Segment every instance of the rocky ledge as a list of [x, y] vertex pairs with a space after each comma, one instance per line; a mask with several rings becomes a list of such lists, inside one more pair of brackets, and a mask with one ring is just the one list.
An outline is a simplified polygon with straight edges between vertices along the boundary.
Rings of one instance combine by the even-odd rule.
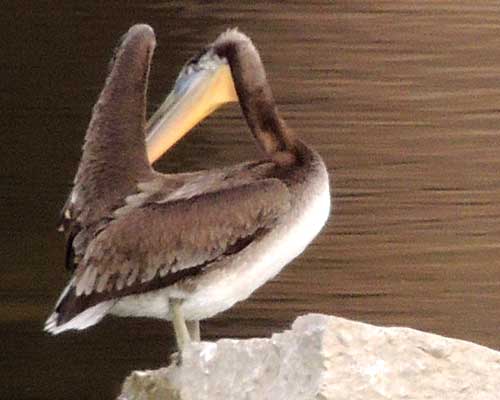
[[352, 400], [411, 399], [500, 400], [500, 353], [473, 343], [439, 336], [407, 328], [380, 327], [326, 315], [311, 314], [297, 318], [290, 330], [274, 335], [270, 338], [241, 340], [222, 339], [214, 343], [206, 342], [192, 344], [184, 353], [182, 365], [174, 365], [154, 371], [135, 371], [126, 379], [119, 400], [178, 400], [219, 399], [300, 400], [311, 399]]

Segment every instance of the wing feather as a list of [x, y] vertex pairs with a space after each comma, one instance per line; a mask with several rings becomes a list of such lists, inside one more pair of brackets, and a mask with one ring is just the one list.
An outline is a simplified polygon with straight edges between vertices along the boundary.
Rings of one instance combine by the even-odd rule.
[[169, 286], [185, 278], [199, 273], [215, 264], [223, 258], [236, 253], [273, 228], [276, 223], [290, 208], [290, 194], [286, 185], [274, 177], [184, 199], [152, 204], [136, 209], [119, 219], [111, 222], [90, 244], [84, 258], [76, 270], [66, 297], [62, 299], [56, 310], [60, 316], [60, 322], [68, 321], [86, 309], [104, 301]]

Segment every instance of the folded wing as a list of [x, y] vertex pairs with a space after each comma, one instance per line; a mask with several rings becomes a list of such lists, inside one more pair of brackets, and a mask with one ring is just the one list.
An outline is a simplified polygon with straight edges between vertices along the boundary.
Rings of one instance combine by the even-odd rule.
[[215, 268], [228, 257], [233, 256], [267, 234], [290, 208], [290, 194], [287, 187], [278, 179], [269, 178], [177, 200], [152, 203], [134, 209], [112, 222], [90, 243], [83, 259], [75, 272], [75, 276], [56, 307], [55, 318], [58, 325], [64, 324], [88, 309], [105, 303], [111, 306], [111, 301], [121, 297], [167, 287], [211, 268]]

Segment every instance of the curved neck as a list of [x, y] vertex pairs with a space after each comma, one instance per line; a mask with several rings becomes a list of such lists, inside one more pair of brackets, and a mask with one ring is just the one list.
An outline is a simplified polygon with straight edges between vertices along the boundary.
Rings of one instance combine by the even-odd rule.
[[284, 159], [288, 153], [288, 159], [296, 153], [296, 139], [288, 129], [284, 121], [279, 115], [270, 86], [267, 81], [265, 71], [259, 54], [250, 40], [244, 35], [236, 31], [229, 31], [216, 42], [214, 47], [218, 55], [227, 59], [231, 69], [235, 87], [243, 113], [255, 138], [265, 153], [274, 158]]

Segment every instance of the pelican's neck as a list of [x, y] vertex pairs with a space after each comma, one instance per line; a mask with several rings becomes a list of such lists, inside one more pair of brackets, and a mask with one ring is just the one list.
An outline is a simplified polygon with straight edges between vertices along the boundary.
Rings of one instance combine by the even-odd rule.
[[267, 81], [264, 68], [258, 52], [249, 38], [237, 31], [233, 30], [227, 32], [219, 37], [214, 44], [214, 49], [219, 56], [226, 58], [231, 69], [235, 87], [243, 113], [254, 136], [265, 153], [278, 161], [282, 160], [287, 163], [295, 159], [296, 145], [296, 139], [288, 129], [284, 121], [279, 115], [270, 86]]

